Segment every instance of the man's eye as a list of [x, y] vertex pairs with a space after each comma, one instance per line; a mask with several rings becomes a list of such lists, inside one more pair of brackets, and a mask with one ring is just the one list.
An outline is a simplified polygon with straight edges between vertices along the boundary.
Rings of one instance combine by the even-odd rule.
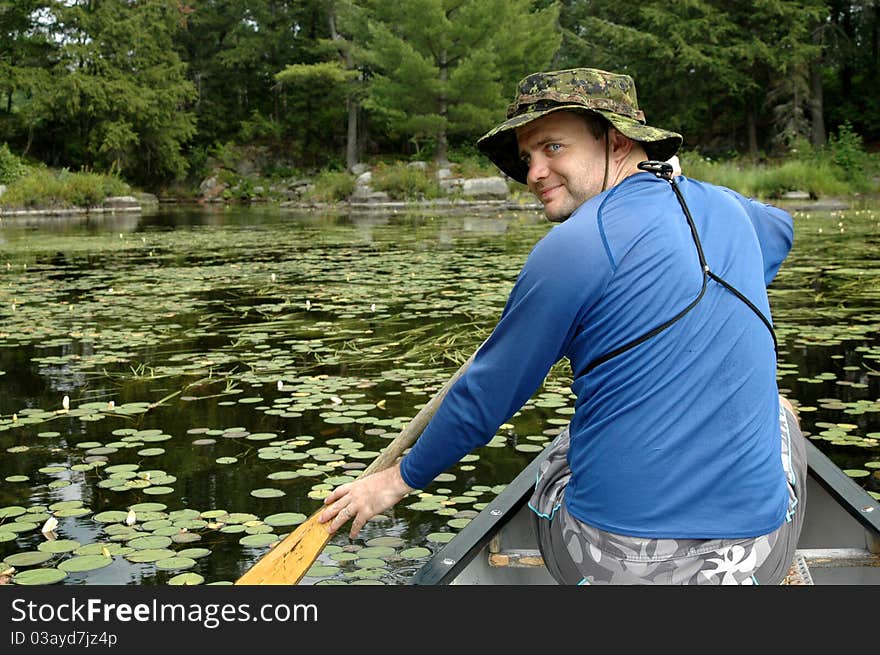
[[551, 152], [557, 152], [562, 149], [562, 145], [557, 143], [552, 143], [547, 145], [547, 149]]
[[526, 154], [521, 154], [520, 157], [522, 163], [528, 166], [530, 162], [530, 156]]

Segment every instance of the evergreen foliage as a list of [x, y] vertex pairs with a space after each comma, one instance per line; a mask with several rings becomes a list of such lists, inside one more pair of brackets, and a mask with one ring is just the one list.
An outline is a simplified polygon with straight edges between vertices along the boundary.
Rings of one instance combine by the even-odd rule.
[[872, 175], [870, 153], [880, 141], [880, 14], [877, 3], [852, 0], [761, 0], [750, 3], [711, 0], [619, 2], [612, 0], [397, 0], [139, 0], [125, 3], [84, 0], [0, 0], [0, 143], [8, 143], [8, 153], [59, 168], [116, 174], [150, 189], [187, 176], [195, 183], [218, 162], [213, 154], [232, 144], [262, 149], [270, 166], [302, 172], [348, 168], [360, 160], [399, 159], [472, 160], [477, 169], [486, 162], [473, 148], [473, 140], [503, 117], [518, 79], [539, 69], [590, 66], [632, 73], [649, 123], [682, 132], [687, 150], [714, 158], [745, 155], [757, 162], [831, 151], [852, 180]]

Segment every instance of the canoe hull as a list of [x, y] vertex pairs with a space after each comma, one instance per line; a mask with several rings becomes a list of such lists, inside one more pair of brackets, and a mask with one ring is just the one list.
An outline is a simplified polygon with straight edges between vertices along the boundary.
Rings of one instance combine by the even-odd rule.
[[[880, 584], [880, 504], [846, 475], [811, 443], [807, 442], [809, 468], [806, 517], [792, 569], [786, 584], [844, 585]], [[555, 585], [539, 554], [530, 510], [527, 505], [537, 474], [540, 455], [494, 500], [416, 573], [411, 582], [416, 585]]]

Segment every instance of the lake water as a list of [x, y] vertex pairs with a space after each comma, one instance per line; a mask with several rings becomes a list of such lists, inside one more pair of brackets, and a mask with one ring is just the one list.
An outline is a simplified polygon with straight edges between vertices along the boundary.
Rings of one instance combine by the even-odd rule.
[[[1, 220], [0, 228], [0, 557], [38, 583], [45, 574], [66, 585], [105, 584], [227, 583], [235, 580], [279, 538], [319, 507], [328, 490], [367, 466], [489, 333], [529, 249], [550, 227], [535, 211], [485, 211], [460, 216], [434, 211], [331, 212], [251, 208], [177, 208], [141, 215]], [[869, 491], [880, 492], [880, 427], [878, 423], [878, 242], [880, 210], [874, 202], [835, 212], [796, 212], [796, 245], [770, 290], [780, 347], [779, 385], [801, 408], [803, 426], [818, 446]], [[531, 401], [501, 429], [491, 443], [366, 527], [357, 541], [336, 534], [304, 583], [400, 584], [484, 505], [564, 426], [571, 411], [567, 366], [558, 365]], [[49, 518], [59, 521], [50, 540], [39, 531]]]

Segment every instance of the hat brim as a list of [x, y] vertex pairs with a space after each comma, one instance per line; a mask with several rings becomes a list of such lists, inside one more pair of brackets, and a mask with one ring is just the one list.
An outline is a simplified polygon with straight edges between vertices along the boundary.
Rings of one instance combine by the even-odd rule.
[[680, 149], [683, 139], [680, 134], [643, 124], [631, 118], [609, 111], [598, 109], [587, 109], [581, 105], [571, 104], [556, 106], [538, 111], [527, 112], [513, 117], [495, 127], [477, 141], [477, 146], [501, 171], [518, 182], [526, 184], [528, 168], [519, 155], [519, 151], [515, 129], [553, 112], [564, 110], [601, 115], [609, 121], [616, 129], [629, 138], [640, 143], [644, 148], [649, 159], [663, 161], [668, 160]]

